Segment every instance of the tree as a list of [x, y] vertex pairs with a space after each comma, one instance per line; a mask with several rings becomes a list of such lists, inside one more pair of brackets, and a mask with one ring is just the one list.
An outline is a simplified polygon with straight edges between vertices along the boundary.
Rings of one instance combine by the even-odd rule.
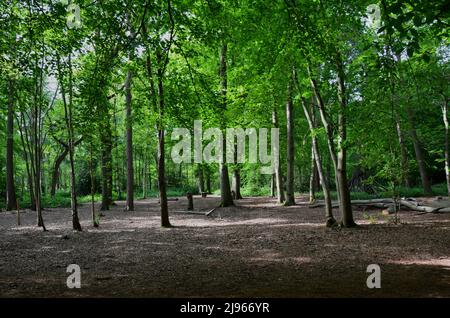
[[[226, 149], [225, 134], [223, 134], [223, 150], [222, 159], [219, 166], [220, 168], [220, 180], [221, 202], [221, 207], [228, 207], [234, 205], [230, 187], [230, 184], [227, 164], [225, 162], [226, 154], [227, 150]], [[219, 74], [221, 81], [221, 108], [222, 118], [224, 118], [224, 114], [226, 110], [227, 106], [227, 52], [228, 48], [227, 43], [223, 43], [220, 52], [220, 65]]]
[[69, 54], [67, 63], [68, 75], [68, 100], [66, 97], [65, 79], [59, 55], [57, 58], [57, 64], [59, 81], [63, 103], [64, 109], [64, 115], [66, 124], [68, 140], [68, 147], [70, 166], [70, 185], [71, 199], [72, 221], [72, 225], [74, 230], [78, 231], [82, 230], [79, 220], [78, 214], [75, 171], [74, 154], [74, 143], [73, 111], [73, 80], [72, 71], [71, 54]]
[[286, 200], [284, 204], [287, 206], [295, 205], [294, 190], [294, 159], [295, 161], [294, 152], [295, 154], [294, 145], [294, 122], [293, 99], [293, 91], [295, 71], [293, 68], [291, 72], [291, 77], [288, 85], [288, 89], [286, 107], [287, 129], [287, 183]]
[[7, 124], [7, 131], [6, 154], [6, 185], [7, 199], [6, 210], [10, 211], [16, 208], [17, 201], [16, 197], [14, 177], [14, 114], [14, 84], [12, 79], [9, 79], [8, 84], [8, 101]]
[[311, 104], [308, 110], [308, 107], [304, 97], [302, 97], [301, 100], [303, 110], [309, 126], [311, 136], [312, 146], [312, 156], [315, 162], [317, 169], [324, 196], [325, 206], [325, 211], [326, 223], [327, 227], [333, 226], [336, 222], [333, 216], [332, 209], [332, 205], [329, 185], [328, 181], [325, 177], [322, 166], [322, 162], [317, 138], [316, 135], [316, 130], [317, 128], [315, 123], [314, 108], [314, 103], [312, 99]]
[[[132, 96], [131, 87], [132, 79], [133, 75], [132, 70], [128, 70], [125, 83], [126, 107], [126, 147], [127, 169], [127, 183], [126, 210], [129, 211], [134, 211], [134, 178], [133, 155], [133, 140], [132, 117]], [[129, 58], [131, 61], [131, 54]]]
[[[281, 166], [279, 164], [276, 168], [275, 173], [275, 177], [277, 192], [278, 202], [279, 204], [284, 203], [285, 199], [285, 197], [282, 178]], [[278, 128], [278, 118], [276, 109], [274, 109], [272, 113], [272, 120], [273, 126], [274, 128]]]

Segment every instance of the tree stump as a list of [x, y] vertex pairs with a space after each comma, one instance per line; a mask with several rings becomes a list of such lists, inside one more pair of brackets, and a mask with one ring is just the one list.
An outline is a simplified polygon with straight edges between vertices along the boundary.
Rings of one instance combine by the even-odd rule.
[[186, 208], [190, 211], [194, 210], [193, 209], [193, 197], [192, 193], [188, 192], [187, 194], [188, 204], [188, 208]]

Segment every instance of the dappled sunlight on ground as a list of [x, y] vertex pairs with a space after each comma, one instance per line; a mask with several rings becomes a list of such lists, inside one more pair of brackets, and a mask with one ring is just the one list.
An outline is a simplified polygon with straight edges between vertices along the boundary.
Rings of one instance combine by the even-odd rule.
[[[84, 231], [80, 233], [71, 231], [71, 214], [69, 209], [49, 209], [44, 211], [44, 220], [49, 231], [45, 232], [35, 226], [36, 216], [34, 212], [28, 211], [21, 214], [22, 226], [17, 226], [15, 213], [0, 213], [0, 271], [0, 296], [45, 296], [182, 297], [186, 296], [219, 297], [314, 297], [326, 296], [353, 297], [398, 296], [411, 297], [450, 296], [448, 239], [450, 232], [450, 214], [418, 214], [406, 211], [399, 212], [400, 223], [394, 224], [389, 217], [380, 216], [380, 210], [354, 211], [355, 219], [360, 226], [354, 229], [326, 229], [323, 208], [309, 209], [306, 199], [296, 198], [298, 205], [287, 208], [280, 205], [272, 198], [247, 198], [237, 201], [235, 207], [219, 208], [220, 197], [212, 196], [205, 199], [194, 196], [195, 211], [208, 212], [216, 208], [209, 216], [199, 214], [177, 213], [172, 211], [188, 212], [186, 198], [168, 202], [172, 228], [161, 228], [158, 199], [136, 201], [136, 211], [124, 212], [124, 201], [117, 201], [110, 211], [101, 211], [100, 228], [92, 228], [90, 205], [80, 207], [80, 221]], [[368, 290], [365, 284], [367, 276], [366, 266], [374, 263], [380, 264], [383, 272], [383, 286], [388, 286], [377, 291]], [[82, 270], [82, 288], [76, 291], [65, 288], [67, 264], [79, 264]]]
[[441, 257], [443, 258], [427, 259], [420, 259], [402, 260], [392, 261], [391, 263], [395, 264], [408, 265], [423, 265], [436, 266], [440, 266], [445, 267], [450, 270], [450, 258]]

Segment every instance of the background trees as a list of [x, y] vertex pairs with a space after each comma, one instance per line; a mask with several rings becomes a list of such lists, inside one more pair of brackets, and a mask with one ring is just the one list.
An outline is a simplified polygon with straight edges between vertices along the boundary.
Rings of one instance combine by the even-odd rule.
[[[150, 2], [130, 0], [95, 3], [81, 0], [76, 3], [81, 9], [81, 23], [75, 28], [68, 27], [65, 3], [50, 1], [25, 2], [10, 0], [1, 3], [0, 61], [1, 65], [0, 96], [2, 121], [0, 125], [1, 164], [0, 181], [1, 206], [9, 210], [16, 208], [16, 203], [37, 210], [38, 225], [44, 226], [41, 207], [71, 204], [74, 229], [81, 229], [77, 221], [77, 203], [90, 201], [93, 208], [93, 223], [97, 225], [93, 201], [101, 199], [101, 209], [106, 210], [126, 193], [127, 209], [133, 210], [133, 200], [155, 195], [160, 197], [162, 226], [170, 226], [166, 196], [203, 192], [221, 194], [223, 207], [244, 196], [277, 194], [278, 203], [295, 204], [294, 194], [307, 192], [320, 181], [327, 206], [328, 225], [334, 225], [330, 199], [339, 199], [339, 214], [343, 226], [354, 226], [350, 201], [352, 196], [372, 196], [450, 193], [448, 108], [449, 88], [448, 6], [445, 1], [428, 1], [426, 6], [416, 1], [380, 1], [380, 23], [371, 23], [367, 15], [370, 1], [313, 1], [305, 0], [261, 1], [192, 1], [178, 0]], [[273, 176], [259, 175], [258, 164], [178, 164], [170, 161], [171, 130], [176, 127], [192, 128], [195, 119], [202, 119], [204, 127], [280, 127], [280, 165]], [[370, 192], [357, 195], [356, 190]]]

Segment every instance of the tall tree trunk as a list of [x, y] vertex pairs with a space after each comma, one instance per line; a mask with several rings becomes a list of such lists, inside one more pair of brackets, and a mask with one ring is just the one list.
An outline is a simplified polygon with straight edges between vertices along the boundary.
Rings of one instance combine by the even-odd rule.
[[211, 188], [211, 172], [209, 168], [210, 167], [206, 167], [205, 171], [206, 177], [206, 191], [209, 195], [210, 194], [212, 193]]
[[128, 70], [125, 84], [126, 104], [126, 148], [127, 170], [127, 184], [126, 211], [134, 211], [134, 179], [133, 156], [133, 151], [132, 128], [132, 99], [131, 84], [133, 75], [131, 70]]
[[[46, 192], [46, 185], [45, 180], [46, 182], [45, 175], [45, 165], [44, 168], [41, 168], [41, 190], [42, 196], [45, 196]], [[45, 158], [43, 157], [42, 156], [42, 161], [45, 162]]]
[[[311, 145], [311, 168], [309, 184], [309, 200], [310, 204], [314, 203], [316, 201], [315, 188], [315, 176], [316, 166], [313, 145]], [[312, 130], [311, 133], [312, 134], [313, 134]]]
[[40, 107], [36, 101], [35, 103], [33, 117], [33, 155], [34, 163], [33, 167], [34, 185], [35, 196], [37, 216], [37, 225], [43, 228], [44, 232], [46, 229], [42, 215], [41, 194], [41, 150], [40, 127], [39, 123], [40, 119]]
[[28, 189], [30, 197], [30, 206], [32, 211], [36, 211], [36, 204], [34, 192], [33, 178], [31, 166], [32, 162], [31, 153], [29, 150], [28, 135], [26, 131], [24, 120], [24, 115], [21, 111], [20, 118], [16, 115], [17, 124], [19, 128], [20, 138], [21, 139], [22, 151], [23, 152], [27, 176]]
[[412, 109], [409, 107], [407, 107], [407, 115], [410, 127], [410, 134], [413, 144], [415, 152], [416, 159], [419, 169], [419, 171], [424, 192], [425, 195], [431, 195], [432, 193], [431, 183], [427, 171], [424, 156], [424, 151], [418, 138], [414, 123], [414, 117]]
[[[228, 207], [234, 205], [232, 196], [231, 192], [229, 176], [228, 171], [228, 167], [225, 161], [226, 155], [226, 144], [225, 135], [224, 133], [222, 142], [223, 144], [223, 152], [220, 164], [220, 179], [221, 201], [221, 207]], [[226, 43], [221, 46], [220, 63], [220, 68], [219, 73], [221, 81], [222, 112], [222, 123], [225, 124], [225, 111], [227, 107], [227, 45]]]
[[74, 160], [75, 145], [75, 141], [73, 123], [73, 117], [72, 113], [73, 107], [73, 84], [72, 69], [71, 56], [70, 54], [68, 59], [69, 65], [69, 99], [68, 108], [66, 112], [67, 120], [66, 119], [69, 136], [69, 159], [71, 170], [71, 191], [72, 213], [72, 221], [73, 229], [78, 231], [82, 230], [79, 220], [78, 212], [77, 207], [76, 182]]
[[66, 91], [64, 85], [64, 77], [63, 72], [61, 68], [60, 62], [58, 57], [57, 65], [60, 85], [62, 98], [64, 107], [64, 115], [68, 137], [68, 147], [70, 167], [70, 184], [71, 200], [72, 220], [73, 230], [80, 231], [82, 230], [79, 220], [78, 216], [77, 203], [77, 198], [75, 186], [76, 186], [75, 172], [74, 159], [74, 131], [72, 121], [72, 99], [73, 89], [72, 80], [71, 59], [69, 54], [69, 66], [68, 64], [69, 72], [69, 98], [67, 102], [66, 95]]
[[79, 220], [77, 206], [76, 183], [74, 160], [74, 152], [73, 133], [71, 108], [70, 104], [69, 102], [68, 120], [68, 124], [69, 128], [72, 132], [69, 138], [69, 151], [70, 173], [70, 180], [71, 198], [72, 220], [73, 230], [82, 231], [82, 229]]
[[273, 198], [275, 197], [276, 187], [276, 175], [275, 173], [271, 175], [270, 187], [271, 191], [271, 197]]
[[[111, 185], [111, 189], [116, 189], [117, 197], [118, 200], [122, 200], [122, 178], [125, 174], [124, 169], [125, 164], [120, 164], [120, 158], [118, 146], [119, 140], [119, 135], [117, 122], [116, 99], [114, 99], [114, 113], [113, 117], [114, 129], [114, 136], [112, 145], [113, 145], [115, 159], [113, 162], [114, 169], [112, 169]], [[124, 140], [126, 140], [126, 128], [125, 133]], [[126, 153], [123, 159], [126, 160]], [[111, 195], [112, 198], [112, 192]]]
[[[63, 148], [63, 150], [55, 159], [52, 170], [51, 186], [50, 193], [53, 198], [56, 194], [56, 190], [58, 186], [60, 177], [60, 166], [67, 156], [69, 152], [69, 145], [61, 140], [57, 140]], [[80, 144], [83, 138], [81, 138], [74, 142], [74, 148], [79, 144]]]
[[304, 99], [302, 97], [302, 107], [310, 129], [312, 142], [312, 154], [317, 170], [319, 176], [320, 182], [324, 196], [325, 206], [325, 211], [326, 223], [327, 227], [333, 226], [336, 222], [333, 216], [332, 209], [332, 203], [329, 184], [324, 174], [317, 138], [314, 131], [317, 127], [316, 128], [315, 117], [314, 112], [313, 101], [311, 102], [311, 106], [309, 110]]
[[292, 96], [293, 92], [293, 79], [294, 75], [293, 74], [289, 81], [288, 88], [288, 93], [286, 105], [287, 132], [287, 173], [286, 200], [284, 204], [287, 206], [295, 205], [294, 186], [294, 162], [295, 158], [294, 139], [294, 127], [293, 100]]
[[[277, 192], [278, 203], [280, 204], [284, 203], [285, 199], [284, 189], [283, 186], [282, 175], [281, 164], [278, 164], [278, 165], [275, 170], [275, 177]], [[274, 107], [272, 114], [272, 123], [274, 128], [279, 128], [278, 117], [276, 109]]]
[[240, 172], [239, 168], [235, 168], [233, 171], [233, 183], [232, 181], [233, 190], [235, 197], [236, 201], [237, 200], [243, 199], [243, 198], [240, 191], [241, 187], [241, 179]]
[[448, 112], [448, 107], [449, 99], [445, 98], [442, 108], [442, 113], [445, 129], [445, 147], [444, 145], [445, 151], [445, 171], [447, 186], [447, 191], [449, 198], [450, 196], [450, 133], [449, 129]]
[[404, 183], [406, 187], [411, 187], [412, 185], [409, 174], [409, 170], [408, 155], [403, 135], [399, 118], [396, 115], [396, 127], [397, 135], [401, 153], [402, 176], [403, 183]]
[[43, 91], [43, 68], [38, 66], [38, 62], [36, 60], [36, 69], [39, 70], [39, 80], [36, 75], [36, 79], [32, 120], [32, 130], [31, 134], [32, 138], [32, 144], [31, 148], [33, 149], [31, 158], [33, 158], [32, 170], [34, 178], [34, 186], [36, 206], [37, 216], [37, 225], [43, 228], [44, 232], [46, 229], [42, 215], [41, 192], [41, 171], [42, 147], [41, 130], [42, 108], [41, 110]]
[[338, 119], [338, 160], [337, 179], [339, 184], [340, 202], [340, 210], [342, 217], [342, 225], [345, 227], [350, 227], [357, 226], [353, 219], [353, 214], [349, 189], [348, 184], [346, 167], [347, 161], [347, 147], [346, 143], [347, 133], [346, 131], [347, 127], [346, 123], [347, 101], [345, 86], [344, 70], [340, 54], [338, 52], [336, 61], [337, 73], [338, 95], [339, 106]]
[[111, 127], [109, 119], [106, 115], [102, 120], [102, 128], [100, 134], [102, 135], [100, 136], [102, 147], [101, 160], [102, 166], [101, 170], [102, 174], [102, 195], [101, 210], [109, 210], [110, 205], [112, 200], [111, 191], [112, 193], [112, 138]]
[[92, 222], [94, 227], [98, 227], [99, 226], [96, 215], [95, 210], [95, 180], [93, 168], [93, 150], [92, 141], [91, 141], [89, 150], [90, 152], [89, 171], [90, 175], [90, 179], [91, 203], [91, 212]]
[[17, 201], [15, 189], [14, 174], [14, 151], [13, 146], [14, 138], [14, 126], [13, 128], [14, 120], [14, 85], [11, 79], [8, 82], [8, 102], [7, 125], [6, 160], [6, 188], [7, 192], [6, 209], [8, 211], [15, 210]]
[[102, 154], [101, 163], [102, 161], [102, 204], [100, 209], [103, 211], [109, 210], [109, 206], [111, 202], [111, 198], [109, 196], [109, 187], [111, 187], [110, 181], [111, 167], [111, 128], [109, 123], [103, 123], [105, 130], [101, 132]]
[[65, 147], [63, 151], [57, 156], [54, 162], [52, 171], [51, 186], [50, 193], [51, 197], [54, 197], [56, 193], [56, 190], [60, 173], [60, 166], [66, 157], [69, 151], [68, 152], [68, 147]]
[[30, 199], [30, 209], [33, 211], [37, 211], [36, 204], [36, 199], [34, 193], [34, 189], [33, 178], [31, 175], [31, 172], [29, 172], [30, 175], [28, 175], [27, 180], [28, 180], [28, 184]]
[[[310, 78], [310, 84], [315, 96], [321, 120], [326, 133], [328, 149], [331, 160], [335, 174], [335, 181], [338, 199], [340, 203], [341, 201], [340, 196], [339, 183], [337, 179], [338, 171], [337, 173], [338, 168], [336, 150], [335, 150], [333, 129], [332, 128], [327, 114], [325, 109], [325, 105], [317, 83], [312, 74], [311, 66], [308, 64], [307, 68], [308, 70], [308, 74]], [[331, 182], [329, 178], [327, 179]]]
[[197, 178], [199, 193], [205, 192], [205, 186], [204, 173], [204, 169], [202, 164], [197, 164]]
[[313, 187], [316, 192], [319, 191], [320, 191], [321, 186], [320, 183], [320, 179], [318, 174], [318, 170], [316, 165], [314, 161], [313, 179]]
[[142, 188], [142, 193], [143, 199], [146, 199], [147, 197], [147, 181], [148, 175], [147, 168], [146, 153], [146, 149], [144, 149], [143, 160], [143, 169]]
[[164, 100], [163, 75], [161, 52], [157, 51], [156, 57], [157, 55], [158, 71], [158, 85], [159, 107], [158, 134], [158, 181], [160, 196], [161, 222], [161, 227], [170, 227], [171, 225], [169, 219], [167, 196], [166, 188], [165, 171], [165, 151], [164, 128], [164, 109], [165, 105]]

